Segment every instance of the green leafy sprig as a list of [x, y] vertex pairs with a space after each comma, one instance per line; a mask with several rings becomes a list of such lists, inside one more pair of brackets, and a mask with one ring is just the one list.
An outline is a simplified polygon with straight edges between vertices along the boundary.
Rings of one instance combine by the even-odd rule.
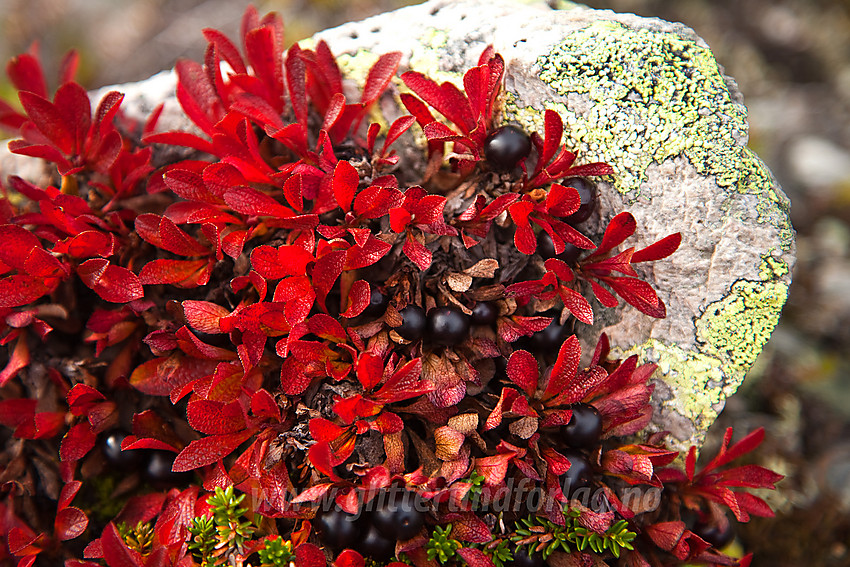
[[261, 567], [288, 567], [294, 556], [291, 542], [280, 537], [266, 539], [264, 548], [257, 551], [261, 562]]
[[445, 526], [436, 526], [431, 537], [426, 545], [426, 552], [429, 560], [437, 560], [440, 564], [444, 564], [456, 557], [456, 552], [461, 546], [460, 542], [450, 537], [452, 527], [452, 523]]
[[561, 550], [567, 553], [589, 549], [598, 554], [608, 551], [618, 559], [622, 549], [633, 550], [632, 542], [637, 533], [629, 531], [625, 520], [620, 520], [608, 528], [605, 533], [600, 534], [586, 528], [579, 523], [580, 511], [576, 509], [565, 510], [566, 521], [564, 526], [560, 526], [547, 519], [535, 516], [524, 518], [517, 522], [515, 533], [511, 538], [518, 546], [529, 545], [528, 553], [540, 552], [545, 560], [556, 550]]
[[137, 552], [144, 556], [151, 551], [155, 535], [153, 527], [150, 522], [144, 523], [139, 521], [134, 528], [122, 522], [116, 525], [120, 536], [127, 546]]

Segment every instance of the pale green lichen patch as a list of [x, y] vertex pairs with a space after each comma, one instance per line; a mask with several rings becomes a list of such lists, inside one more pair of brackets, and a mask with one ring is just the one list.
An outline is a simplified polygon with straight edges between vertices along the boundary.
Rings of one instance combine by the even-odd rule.
[[[772, 279], [767, 281], [757, 281], [739, 280], [732, 285], [730, 294], [718, 301], [708, 305], [702, 316], [696, 320], [697, 340], [705, 344], [705, 350], [722, 358], [729, 369], [730, 377], [739, 382], [755, 361], [770, 336], [778, 321], [780, 313], [788, 294], [788, 283]], [[770, 270], [778, 277], [783, 263], [772, 258], [763, 263], [762, 272]]]
[[[657, 339], [651, 339], [643, 344], [630, 350], [626, 355], [637, 353], [645, 360], [658, 364], [657, 374], [676, 394], [673, 398], [659, 402], [663, 407], [688, 419], [699, 432], [704, 432], [714, 421], [717, 415], [716, 407], [728, 396], [723, 387], [724, 377], [721, 360], [712, 356], [684, 349], [674, 344], [667, 344]], [[680, 394], [687, 391], [687, 395]]]
[[768, 224], [779, 229], [780, 247], [786, 251], [790, 250], [794, 242], [794, 232], [790, 218], [790, 200], [780, 191], [772, 174], [759, 157], [749, 149], [745, 147], [740, 165], [740, 174], [736, 189], [739, 193], [758, 196], [757, 210], [758, 214], [758, 222]]
[[562, 96], [578, 95], [585, 98], [589, 104], [571, 106], [564, 114], [568, 130], [568, 146], [577, 147], [588, 161], [605, 160], [615, 168], [615, 187], [620, 193], [636, 195], [650, 165], [680, 154], [685, 154], [700, 173], [715, 176], [719, 185], [729, 187], [736, 185], [743, 151], [739, 141], [746, 137], [747, 127], [744, 107], [733, 100], [714, 57], [708, 48], [673, 34], [643, 29], [632, 29], [615, 22], [595, 22], [570, 34], [546, 55], [539, 58], [540, 78]]

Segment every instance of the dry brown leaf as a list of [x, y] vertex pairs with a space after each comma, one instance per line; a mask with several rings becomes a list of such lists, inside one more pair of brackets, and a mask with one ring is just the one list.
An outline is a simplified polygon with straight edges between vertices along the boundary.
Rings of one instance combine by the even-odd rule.
[[464, 270], [464, 273], [476, 278], [491, 278], [495, 277], [495, 273], [499, 268], [499, 264], [497, 260], [492, 258], [486, 258], [481, 260], [472, 266]]
[[537, 430], [538, 422], [538, 418], [527, 416], [519, 419], [511, 423], [509, 427], [510, 432], [523, 439], [529, 439]]
[[434, 430], [435, 444], [435, 454], [437, 458], [443, 461], [450, 461], [455, 459], [459, 456], [460, 450], [466, 437], [462, 433], [448, 426], [442, 426]]
[[466, 292], [472, 286], [472, 276], [470, 275], [452, 272], [446, 275], [446, 280], [450, 288], [454, 291], [460, 293]]
[[448, 421], [448, 426], [465, 435], [469, 435], [478, 428], [479, 417], [477, 413], [465, 413], [451, 417]]

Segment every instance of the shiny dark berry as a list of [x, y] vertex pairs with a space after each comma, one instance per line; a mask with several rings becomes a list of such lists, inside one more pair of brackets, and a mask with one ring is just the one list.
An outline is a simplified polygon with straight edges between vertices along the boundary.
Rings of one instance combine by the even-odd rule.
[[336, 507], [331, 510], [321, 511], [315, 517], [314, 526], [322, 544], [337, 551], [347, 548], [353, 548], [361, 540], [364, 530], [364, 523], [361, 518], [347, 513]]
[[390, 491], [378, 497], [385, 497], [377, 509], [372, 512], [371, 519], [372, 524], [385, 536], [399, 540], [408, 540], [419, 533], [425, 522], [425, 512], [416, 509], [417, 498], [415, 493], [407, 491]]
[[193, 478], [191, 472], [174, 472], [172, 469], [174, 462], [175, 454], [167, 451], [155, 450], [148, 453], [148, 461], [144, 471], [146, 477], [155, 487], [170, 487], [185, 484]]
[[366, 557], [371, 558], [377, 561], [386, 561], [395, 555], [395, 544], [396, 542], [384, 536], [374, 524], [369, 526], [366, 532], [360, 539], [356, 547], [359, 552]]
[[579, 403], [572, 406], [572, 416], [568, 424], [562, 427], [562, 439], [568, 446], [579, 448], [588, 448], [593, 446], [598, 442], [602, 432], [602, 419], [596, 408], [591, 405], [583, 403]]
[[558, 256], [559, 259], [572, 266], [576, 266], [583, 250], [568, 242], [565, 242], [565, 248], [563, 252]]
[[376, 287], [371, 287], [370, 299], [370, 303], [365, 309], [362, 314], [366, 316], [376, 318], [383, 315], [389, 303], [389, 298], [385, 295]]
[[558, 322], [557, 315], [550, 324], [543, 330], [533, 334], [529, 340], [529, 348], [535, 352], [542, 353], [550, 353], [558, 351], [566, 338], [566, 327]]
[[499, 128], [488, 135], [484, 143], [484, 152], [486, 160], [496, 170], [510, 170], [517, 166], [518, 162], [530, 155], [531, 147], [531, 141], [529, 137], [521, 128], [511, 125], [507, 125]]
[[116, 429], [106, 433], [102, 441], [102, 451], [107, 462], [111, 466], [122, 471], [129, 471], [140, 466], [143, 462], [144, 452], [139, 450], [133, 450], [121, 451], [121, 444], [128, 435], [126, 431]]
[[491, 325], [496, 323], [499, 314], [499, 310], [496, 304], [492, 302], [479, 302], [472, 308], [472, 323], [476, 325]]
[[565, 449], [560, 451], [567, 459], [571, 465], [569, 469], [561, 478], [563, 491], [569, 497], [573, 495], [577, 490], [590, 487], [593, 476], [593, 471], [590, 462], [578, 451], [574, 449]]
[[581, 254], [582, 250], [569, 242], [565, 242], [565, 250], [560, 254], [556, 254], [554, 243], [550, 235], [546, 231], [542, 231], [538, 234], [537, 241], [537, 251], [544, 260], [552, 258], [557, 258], [570, 265], [576, 265]]
[[426, 323], [425, 311], [421, 307], [411, 304], [401, 310], [400, 314], [403, 320], [401, 325], [394, 330], [402, 337], [412, 341], [420, 339], [425, 331]]
[[557, 255], [553, 241], [550, 235], [546, 231], [541, 231], [537, 237], [537, 251], [544, 260], [556, 257]]
[[565, 181], [563, 185], [575, 188], [580, 196], [581, 204], [576, 212], [565, 218], [565, 221], [571, 224], [575, 224], [583, 222], [589, 218], [595, 209], [597, 201], [597, 192], [594, 184], [584, 178], [575, 177]]
[[727, 522], [725, 528], [718, 525], [697, 522], [692, 531], [701, 538], [718, 549], [722, 549], [732, 542], [735, 536], [735, 531], [731, 522]]
[[506, 567], [542, 567], [546, 564], [541, 554], [539, 553], [533, 553], [529, 556], [527, 546], [523, 546], [515, 551], [513, 561], [507, 562], [505, 563]]
[[438, 307], [430, 310], [427, 315], [427, 333], [429, 340], [433, 343], [446, 346], [452, 346], [460, 343], [467, 337], [470, 327], [470, 318], [459, 309], [455, 307]]

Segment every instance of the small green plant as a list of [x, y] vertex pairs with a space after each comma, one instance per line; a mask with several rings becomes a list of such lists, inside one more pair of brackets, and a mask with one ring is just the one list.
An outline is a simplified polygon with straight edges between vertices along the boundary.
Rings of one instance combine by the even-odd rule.
[[440, 564], [444, 564], [456, 556], [456, 552], [461, 546], [460, 542], [450, 537], [452, 527], [452, 523], [445, 526], [437, 526], [426, 545], [427, 558], [430, 560], [437, 560]]
[[147, 555], [152, 549], [154, 534], [153, 526], [149, 523], [138, 522], [135, 527], [131, 527], [122, 522], [117, 525], [119, 534], [129, 548], [134, 550], [143, 555]]
[[582, 552], [588, 548], [597, 553], [608, 551], [618, 558], [622, 549], [633, 550], [631, 543], [637, 533], [629, 531], [625, 520], [620, 520], [607, 529], [603, 535], [579, 525], [580, 510], [575, 509], [565, 510], [566, 520], [565, 526], [560, 526], [544, 518], [533, 516], [521, 519], [516, 525], [515, 535], [511, 538], [518, 546], [529, 545], [529, 553], [540, 552], [545, 560], [555, 551], [559, 549], [569, 554], [574, 549]]
[[212, 556], [216, 543], [215, 535], [216, 531], [216, 527], [212, 517], [206, 516], [200, 516], [192, 519], [188, 529], [191, 535], [188, 547], [196, 559], [201, 563], [202, 567], [206, 567], [215, 564]]
[[216, 525], [217, 549], [227, 548], [243, 554], [243, 544], [251, 538], [256, 528], [247, 520], [242, 517], [249, 510], [240, 506], [246, 494], [235, 495], [233, 487], [229, 486], [226, 490], [216, 486], [214, 495], [209, 498], [208, 503], [213, 507], [213, 519]]
[[201, 563], [202, 567], [217, 565], [223, 562], [223, 557], [227, 555], [244, 555], [244, 544], [252, 538], [257, 528], [243, 516], [249, 509], [240, 506], [245, 497], [244, 493], [236, 496], [232, 487], [225, 489], [218, 487], [208, 501], [212, 509], [212, 517], [206, 516], [194, 517], [188, 529], [192, 537], [188, 547]]
[[505, 564], [513, 561], [514, 557], [510, 540], [506, 539], [501, 539], [496, 545], [489, 544], [483, 548], [484, 553], [488, 555], [495, 567], [504, 567]]
[[465, 498], [470, 502], [473, 510], [477, 509], [484, 485], [485, 477], [474, 470], [470, 476], [461, 482], [468, 482], [471, 486]]
[[257, 551], [261, 562], [261, 567], [288, 567], [294, 556], [291, 542], [282, 538], [281, 536], [266, 539], [264, 548]]

